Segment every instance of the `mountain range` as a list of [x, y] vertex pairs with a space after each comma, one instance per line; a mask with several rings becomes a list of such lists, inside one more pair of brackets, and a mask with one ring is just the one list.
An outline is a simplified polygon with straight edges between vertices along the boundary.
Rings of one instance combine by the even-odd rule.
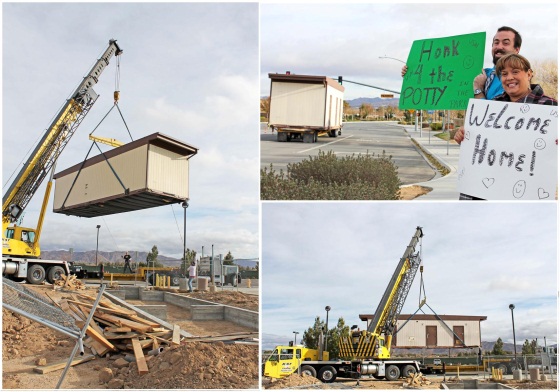
[[359, 108], [363, 104], [370, 104], [376, 108], [383, 106], [391, 106], [398, 107], [399, 102], [399, 98], [378, 98], [380, 97], [373, 98], [369, 98], [361, 97], [363, 98], [358, 98], [350, 100], [346, 100], [351, 107], [355, 108]]
[[[94, 250], [79, 252], [73, 252], [72, 254], [67, 250], [43, 251], [41, 253], [41, 258], [45, 259], [71, 261], [82, 262], [86, 264], [96, 264], [96, 251]], [[97, 254], [97, 263], [116, 263], [124, 261], [122, 257], [125, 252], [115, 251], [110, 252], [104, 251], [99, 251]], [[174, 267], [180, 266], [181, 260], [176, 258], [170, 257], [164, 255], [158, 254], [158, 261], [165, 266]], [[258, 261], [258, 259], [235, 259], [234, 262], [237, 266], [244, 267], [255, 268]], [[148, 252], [141, 252], [131, 251], [132, 261], [145, 262]]]

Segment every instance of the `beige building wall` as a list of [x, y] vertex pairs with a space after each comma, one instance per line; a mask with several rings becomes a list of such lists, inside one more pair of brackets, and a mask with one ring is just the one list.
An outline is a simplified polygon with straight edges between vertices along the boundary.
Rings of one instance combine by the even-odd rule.
[[[411, 320], [398, 332], [397, 341], [397, 347], [426, 347], [427, 343], [427, 338], [426, 334], [427, 326], [435, 326], [437, 329], [437, 346], [450, 347], [454, 347], [454, 337], [451, 331], [439, 320]], [[464, 330], [464, 341], [467, 346], [476, 346], [480, 344], [480, 322], [477, 320], [444, 320], [452, 331], [454, 326], [463, 326]], [[399, 320], [397, 323], [397, 330], [404, 324], [405, 320]]]
[[271, 100], [269, 124], [276, 124], [298, 126], [305, 126], [324, 127], [326, 119], [325, 87], [321, 84], [291, 83], [273, 81], [271, 90]]
[[[64, 206], [67, 207], [124, 194], [124, 189], [106, 161], [103, 160], [95, 164], [82, 169], [73, 187], [72, 183], [78, 174], [78, 171], [56, 179], [55, 193], [53, 206], [54, 210], [61, 208], [70, 189], [72, 189]], [[147, 154], [148, 145], [144, 145], [108, 159], [111, 165], [126, 188], [132, 192], [146, 187]]]

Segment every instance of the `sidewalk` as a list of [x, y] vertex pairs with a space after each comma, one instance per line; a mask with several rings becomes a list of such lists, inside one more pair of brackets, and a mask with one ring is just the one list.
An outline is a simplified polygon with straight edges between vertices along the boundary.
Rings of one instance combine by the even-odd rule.
[[441, 131], [429, 131], [426, 129], [415, 131], [413, 126], [404, 126], [404, 128], [411, 138], [421, 145], [423, 149], [430, 154], [443, 165], [449, 169], [450, 173], [444, 177], [439, 176], [432, 180], [414, 184], [433, 189], [428, 194], [420, 196], [414, 200], [449, 200], [454, 201], [459, 200], [459, 193], [457, 189], [457, 171], [459, 160], [459, 145], [453, 142], [448, 142], [433, 135], [443, 132]]

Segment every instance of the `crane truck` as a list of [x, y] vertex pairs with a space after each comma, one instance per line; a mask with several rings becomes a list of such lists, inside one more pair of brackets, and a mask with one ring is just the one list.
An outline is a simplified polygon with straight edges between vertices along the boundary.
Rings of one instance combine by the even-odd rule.
[[332, 383], [337, 377], [358, 379], [363, 376], [370, 375], [378, 380], [385, 379], [391, 381], [397, 380], [401, 376], [405, 377], [413, 375], [420, 371], [420, 365], [416, 360], [392, 359], [390, 354], [392, 337], [396, 330], [397, 321], [415, 276], [421, 265], [421, 256], [416, 247], [423, 236], [422, 227], [417, 227], [415, 233], [406, 249], [397, 266], [378, 306], [373, 319], [366, 330], [360, 331], [355, 327], [348, 335], [340, 337], [339, 344], [340, 356], [347, 359], [337, 359], [329, 360], [329, 353], [324, 351], [320, 343], [318, 350], [296, 346], [277, 346], [264, 364], [264, 376], [275, 378], [281, 378], [297, 372], [315, 377], [326, 383]]
[[[66, 261], [40, 259], [41, 254], [39, 242], [52, 185], [52, 179], [56, 162], [65, 147], [99, 96], [93, 89], [103, 71], [108, 65], [111, 58], [120, 55], [122, 51], [115, 40], [110, 40], [107, 48], [62, 107], [5, 193], [3, 199], [2, 221], [3, 225], [2, 250], [2, 267], [3, 275], [13, 280], [20, 281], [26, 280], [32, 284], [40, 284], [46, 279], [51, 283], [63, 274], [70, 274], [69, 265]], [[36, 228], [20, 227], [17, 223], [29, 202], [50, 172], [50, 177], [46, 189]]]

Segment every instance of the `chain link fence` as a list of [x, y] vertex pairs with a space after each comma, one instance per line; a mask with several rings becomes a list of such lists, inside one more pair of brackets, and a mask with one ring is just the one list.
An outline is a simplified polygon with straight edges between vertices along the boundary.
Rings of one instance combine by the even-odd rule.
[[2, 305], [7, 309], [38, 322], [44, 325], [76, 338], [79, 337], [80, 331], [76, 326], [73, 318], [59, 308], [53, 305], [49, 299], [29, 289], [23, 285], [12, 281], [3, 277], [2, 292]]

